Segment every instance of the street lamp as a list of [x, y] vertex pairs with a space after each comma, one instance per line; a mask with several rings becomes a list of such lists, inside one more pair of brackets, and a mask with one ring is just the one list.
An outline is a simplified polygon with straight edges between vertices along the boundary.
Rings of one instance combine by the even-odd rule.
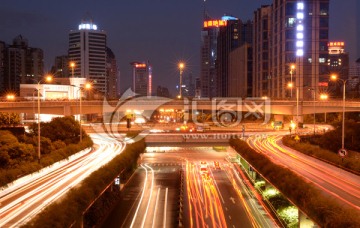
[[78, 93], [79, 91], [80, 95], [80, 114], [79, 112], [80, 118], [80, 142], [82, 142], [82, 90], [84, 89], [88, 90], [92, 88], [90, 87], [92, 87], [90, 83], [86, 83], [84, 87], [79, 87]]
[[[292, 81], [293, 76], [293, 72], [295, 69], [295, 65], [293, 64], [291, 64], [290, 68], [290, 72], [291, 78], [290, 83], [293, 84], [293, 79]], [[292, 97], [292, 86], [291, 88], [291, 99]]]
[[344, 80], [345, 79], [337, 78], [339, 77], [335, 74], [332, 74], [330, 77], [330, 78], [332, 81], [336, 81], [338, 80], [342, 81], [343, 85], [343, 99], [342, 116], [342, 148], [340, 149], [345, 149], [344, 146], [344, 136], [345, 120], [345, 106], [346, 92], [345, 94], [346, 88], [346, 83], [348, 79]]
[[[15, 95], [13, 94], [8, 94], [7, 96], [6, 94], [6, 99], [9, 101], [14, 101], [15, 99]], [[11, 122], [10, 118], [11, 118], [10, 112], [8, 113], [9, 115], [9, 125], [10, 127], [10, 122]]]
[[[296, 124], [297, 128], [295, 129], [298, 129], [298, 123], [299, 107], [299, 88], [300, 87], [296, 86], [296, 108], [297, 112], [296, 117]], [[291, 81], [289, 84], [288, 82], [288, 86], [292, 91], [293, 85], [293, 84]]]
[[178, 66], [179, 67], [180, 75], [180, 81], [179, 85], [180, 83], [179, 92], [179, 99], [181, 99], [182, 95], [182, 78], [183, 70], [185, 66], [185, 64], [181, 62], [180, 62]]
[[70, 61], [70, 66], [72, 69], [72, 78], [74, 78], [74, 71], [75, 65], [76, 65], [74, 61], [72, 61], [71, 63]]
[[50, 82], [54, 79], [53, 78], [51, 75], [47, 75], [46, 77], [42, 79], [37, 82], [37, 92], [38, 110], [38, 163], [40, 163], [41, 153], [40, 134], [41, 136], [40, 123], [40, 86], [41, 82]]

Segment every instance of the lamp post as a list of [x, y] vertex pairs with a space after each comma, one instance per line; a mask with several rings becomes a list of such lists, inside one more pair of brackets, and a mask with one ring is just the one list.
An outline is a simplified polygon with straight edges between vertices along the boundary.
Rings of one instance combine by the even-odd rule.
[[71, 61], [73, 62], [70, 62], [70, 66], [72, 69], [72, 78], [74, 78], [74, 74], [75, 62]]
[[[296, 113], [297, 111], [296, 116], [296, 132], [298, 127], [298, 123], [299, 107], [299, 88], [297, 85], [296, 90]], [[288, 89], [289, 87], [292, 91], [293, 85], [292, 81], [291, 83], [288, 83]]]
[[80, 121], [80, 142], [82, 142], [82, 137], [83, 139], [82, 134], [82, 90], [85, 89], [91, 89], [91, 85], [90, 83], [86, 83], [84, 87], [79, 87], [78, 93], [79, 92], [80, 94], [79, 99], [80, 103], [79, 101], [80, 108], [79, 113], [80, 119], [79, 123]]
[[345, 120], [345, 106], [346, 92], [345, 94], [346, 89], [346, 85], [347, 79], [346, 80], [339, 78], [338, 77], [336, 74], [332, 74], [330, 77], [330, 78], [332, 81], [336, 81], [338, 80], [342, 81], [343, 85], [343, 96], [342, 119], [342, 148], [340, 149], [345, 149], [344, 146], [344, 136]]
[[38, 81], [37, 84], [37, 91], [38, 115], [38, 163], [40, 163], [41, 153], [41, 149], [40, 138], [41, 134], [40, 125], [40, 86], [41, 82], [45, 81], [46, 82], [51, 82], [53, 78], [51, 77], [53, 76], [48, 75], [43, 79]]
[[316, 118], [315, 105], [316, 99], [316, 92], [314, 88], [311, 88], [307, 90], [313, 91], [313, 119], [314, 117], [313, 124], [313, 133], [315, 136], [315, 132]]
[[184, 63], [180, 62], [179, 65], [180, 76], [179, 95], [180, 100], [182, 96], [182, 78], [183, 70], [185, 66]]
[[[291, 64], [290, 69], [290, 77], [291, 75], [290, 83], [293, 84], [293, 79], [292, 81], [293, 76], [293, 72], [295, 69], [295, 65], [293, 64]], [[291, 99], [292, 97], [292, 87], [291, 89]]]
[[[13, 94], [8, 94], [7, 96], [6, 94], [6, 99], [9, 101], [14, 101], [15, 99], [15, 95]], [[9, 125], [10, 127], [11, 118], [10, 111], [9, 114]]]

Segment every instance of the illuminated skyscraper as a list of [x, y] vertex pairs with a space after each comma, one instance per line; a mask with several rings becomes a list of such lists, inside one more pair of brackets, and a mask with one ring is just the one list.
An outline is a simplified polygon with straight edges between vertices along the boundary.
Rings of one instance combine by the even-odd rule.
[[91, 20], [83, 20], [79, 26], [78, 30], [74, 30], [70, 31], [69, 36], [69, 52], [68, 50], [69, 61], [75, 61], [74, 77], [78, 77], [85, 78], [93, 82], [93, 87], [104, 94], [106, 94], [107, 85], [106, 72], [106, 41], [107, 39], [106, 32], [102, 30], [98, 30], [98, 27]]
[[141, 62], [132, 62], [131, 64], [133, 67], [133, 85], [132, 90], [138, 95], [147, 96], [151, 96], [152, 94], [152, 67], [149, 63]]
[[201, 74], [200, 78], [201, 84], [201, 92], [200, 97], [215, 97], [217, 94], [217, 87], [216, 70], [217, 48], [217, 43], [219, 28], [226, 26], [227, 21], [221, 20], [211, 20], [205, 13], [203, 28], [201, 32]]
[[[288, 0], [273, 0], [272, 6], [265, 6], [255, 12], [254, 26], [255, 30], [253, 53], [254, 59], [254, 70], [253, 77], [255, 85], [254, 96], [262, 96], [266, 95], [272, 97], [280, 98], [291, 97], [291, 91], [286, 85], [292, 81], [295, 88], [299, 88], [299, 98], [311, 99], [312, 94], [307, 92], [310, 87], [317, 92], [321, 83], [327, 81], [329, 77], [327, 65], [328, 52], [329, 16], [329, 0], [306, 0], [302, 1]], [[295, 69], [291, 75], [290, 71], [290, 65], [295, 64]]]

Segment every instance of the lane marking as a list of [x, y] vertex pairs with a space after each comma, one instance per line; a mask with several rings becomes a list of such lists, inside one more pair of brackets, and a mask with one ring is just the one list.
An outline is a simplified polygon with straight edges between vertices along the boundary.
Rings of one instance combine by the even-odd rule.
[[163, 226], [165, 228], [166, 226], [166, 220], [167, 206], [168, 189], [169, 188], [166, 188], [165, 195], [164, 210]]

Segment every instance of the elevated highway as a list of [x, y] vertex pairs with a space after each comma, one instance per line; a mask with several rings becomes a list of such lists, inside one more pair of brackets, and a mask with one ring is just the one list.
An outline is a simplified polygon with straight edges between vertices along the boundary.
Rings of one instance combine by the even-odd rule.
[[[86, 100], [82, 101], [82, 114], [97, 114], [101, 115], [105, 113], [126, 112], [128, 110], [138, 110], [153, 111], [161, 108], [166, 109], [184, 110], [189, 112], [208, 110], [249, 112], [268, 113], [280, 115], [297, 115], [297, 102], [292, 100], [248, 99], [224, 98], [215, 98], [211, 100], [179, 100], [163, 99], [141, 98], [143, 99], [130, 100], [125, 102], [113, 101], [91, 100]], [[79, 101], [59, 101], [47, 100], [41, 102], [41, 114], [52, 114], [69, 116], [79, 114], [80, 110]], [[332, 101], [300, 101], [298, 106], [299, 108], [299, 115], [315, 113], [319, 113], [342, 112], [342, 100], [334, 100]], [[17, 101], [15, 102], [0, 102], [0, 112], [33, 113], [37, 112], [37, 101]], [[360, 112], [360, 101], [346, 101], [345, 112]]]

